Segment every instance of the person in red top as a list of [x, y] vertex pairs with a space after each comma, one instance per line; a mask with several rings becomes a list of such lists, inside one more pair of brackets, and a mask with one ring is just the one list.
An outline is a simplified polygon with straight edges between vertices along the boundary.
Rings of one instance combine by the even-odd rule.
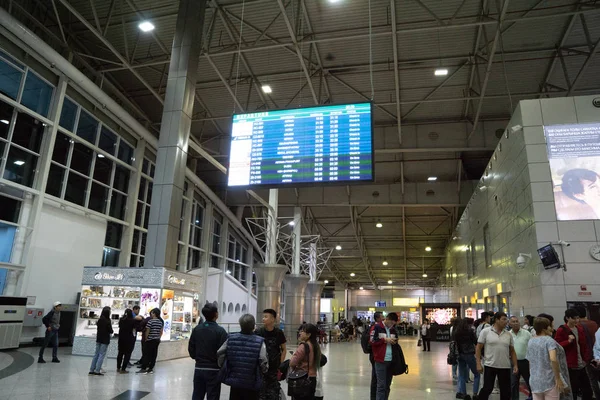
[[[377, 382], [377, 377], [375, 367], [375, 361], [373, 353], [372, 348], [369, 354], [369, 359], [372, 366], [372, 371], [370, 393], [370, 400], [376, 400]], [[382, 323], [383, 319], [383, 314], [380, 312], [375, 312], [374, 317], [374, 324], [368, 327], [369, 331], [369, 340], [372, 341], [375, 327], [376, 324]]]
[[397, 333], [395, 326], [398, 321], [398, 317], [396, 313], [389, 313], [383, 323], [380, 322], [374, 325], [373, 334], [370, 339], [375, 366], [377, 381], [377, 385], [376, 400], [389, 400], [390, 386], [393, 378], [392, 369], [392, 345], [397, 344]]
[[[578, 311], [580, 318], [580, 324], [583, 328], [585, 333], [590, 358], [593, 358], [592, 350], [593, 350], [595, 342], [595, 335], [599, 328], [598, 324], [594, 321], [587, 318], [587, 311], [584, 306], [574, 307]], [[585, 367], [587, 372], [595, 398], [600, 400], [600, 389], [598, 371], [592, 364], [589, 364]]]
[[574, 309], [569, 309], [565, 311], [565, 320], [566, 324], [559, 327], [556, 333], [555, 339], [565, 350], [573, 396], [576, 400], [578, 392], [581, 390], [582, 400], [592, 400], [593, 394], [589, 379], [585, 369], [586, 365], [590, 362], [588, 347], [584, 329], [579, 323], [580, 319], [578, 311]]

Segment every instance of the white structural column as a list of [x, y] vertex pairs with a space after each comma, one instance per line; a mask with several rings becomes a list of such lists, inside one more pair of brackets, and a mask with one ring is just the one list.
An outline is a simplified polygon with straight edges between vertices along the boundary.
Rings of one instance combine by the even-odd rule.
[[257, 290], [257, 314], [260, 315], [264, 309], [280, 310], [281, 286], [285, 275], [288, 269], [286, 266], [276, 264], [277, 258], [277, 249], [278, 227], [277, 219], [278, 201], [278, 189], [271, 189], [269, 193], [269, 206], [267, 228], [267, 239], [265, 259], [265, 264], [259, 264], [254, 266], [254, 270], [256, 274], [258, 287]]
[[176, 263], [183, 192], [189, 138], [194, 102], [194, 96], [203, 30], [206, 0], [181, 0], [180, 2], [172, 51], [159, 139], [156, 170], [155, 174], [148, 233], [148, 241], [146, 257], [146, 265], [157, 267], [175, 268]]
[[294, 236], [293, 247], [293, 251], [292, 274], [286, 275], [284, 288], [285, 314], [285, 328], [284, 330], [286, 337], [294, 339], [297, 328], [305, 319], [305, 290], [310, 277], [300, 274], [301, 268], [300, 264], [301, 260], [301, 234], [302, 228], [301, 221], [301, 207], [294, 207], [294, 223], [293, 232]]
[[305, 313], [304, 317], [307, 322], [314, 324], [320, 319], [320, 311], [321, 293], [324, 285], [323, 282], [315, 281], [309, 281], [306, 287], [305, 294]]

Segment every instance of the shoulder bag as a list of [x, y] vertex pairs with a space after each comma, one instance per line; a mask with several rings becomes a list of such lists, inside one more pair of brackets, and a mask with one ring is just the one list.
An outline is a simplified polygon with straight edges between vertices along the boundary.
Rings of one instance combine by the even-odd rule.
[[309, 375], [310, 367], [310, 349], [308, 345], [304, 343], [308, 367], [306, 371], [300, 369], [296, 369], [288, 373], [287, 381], [288, 385], [288, 395], [296, 398], [304, 398], [310, 396], [311, 387], [311, 383]]

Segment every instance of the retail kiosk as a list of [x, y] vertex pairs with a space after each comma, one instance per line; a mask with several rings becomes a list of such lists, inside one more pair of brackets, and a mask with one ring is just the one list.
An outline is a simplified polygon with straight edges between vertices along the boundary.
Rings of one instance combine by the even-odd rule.
[[[111, 317], [115, 334], [108, 349], [107, 357], [117, 357], [117, 337], [119, 330], [118, 323], [125, 310], [139, 304], [141, 316], [149, 316], [151, 310], [158, 307], [161, 311], [161, 317], [165, 322], [159, 350], [158, 360], [167, 360], [189, 356], [187, 350], [189, 337], [198, 320], [198, 290], [200, 286], [200, 277], [182, 273], [164, 268], [123, 268], [101, 267], [84, 267], [78, 316], [72, 353], [76, 355], [94, 356], [96, 344], [96, 324], [103, 308], [107, 306], [111, 307]], [[131, 359], [141, 359], [140, 333]]]

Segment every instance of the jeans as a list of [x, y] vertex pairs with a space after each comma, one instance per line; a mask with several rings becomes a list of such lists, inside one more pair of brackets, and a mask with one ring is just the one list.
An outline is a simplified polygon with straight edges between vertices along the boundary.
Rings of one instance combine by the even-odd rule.
[[503, 369], [485, 366], [484, 371], [484, 384], [479, 394], [479, 400], [487, 400], [494, 389], [496, 378], [498, 378], [500, 393], [500, 400], [511, 400], [511, 381], [512, 369], [508, 368]]
[[581, 389], [581, 395], [583, 400], [592, 400], [593, 394], [589, 379], [585, 368], [581, 369], [574, 369], [568, 368], [571, 386], [571, 391], [573, 394], [573, 398], [576, 400], [579, 392]]
[[453, 364], [452, 367], [452, 375], [453, 379], [457, 379], [458, 377], [458, 364]]
[[377, 377], [375, 365], [375, 363], [372, 353], [370, 356], [370, 360], [372, 367], [371, 383], [370, 392], [370, 400], [376, 400], [377, 386]]
[[588, 364], [586, 367], [586, 371], [587, 371], [591, 386], [596, 399], [600, 400], [600, 392], [599, 377], [599, 373], [598, 369], [595, 368]]
[[147, 369], [152, 370], [155, 365], [158, 353], [158, 348], [160, 343], [160, 339], [158, 340], [147, 340], [145, 344], [145, 348], [143, 356], [143, 360], [142, 369]]
[[375, 366], [377, 378], [377, 387], [376, 400], [386, 400], [389, 398], [390, 390], [390, 386], [392, 382], [393, 375], [391, 369], [391, 362], [386, 362], [382, 363], [378, 362], [375, 362]]
[[424, 351], [430, 351], [431, 349], [431, 339], [427, 338], [422, 338], [423, 350]]
[[44, 341], [39, 353], [39, 358], [43, 360], [43, 354], [47, 346], [51, 343], [53, 348], [52, 355], [53, 359], [57, 359], [58, 341], [58, 330], [53, 329], [50, 331], [46, 330], [45, 335]]
[[221, 382], [218, 381], [217, 377], [220, 371], [216, 370], [204, 370], [196, 369], [194, 375], [194, 384], [192, 400], [204, 400], [206, 394], [207, 400], [219, 400], [221, 391]]
[[474, 354], [459, 354], [458, 363], [459, 372], [459, 376], [458, 393], [467, 394], [466, 383], [469, 377], [469, 369], [474, 375], [473, 390], [473, 394], [477, 394], [479, 392], [480, 380], [480, 375], [477, 369], [476, 359]]
[[516, 374], [511, 374], [511, 386], [512, 400], [519, 400], [520, 379], [521, 375], [525, 381], [530, 393], [531, 393], [531, 389], [529, 385], [530, 373], [528, 360], [524, 359], [525, 360], [518, 360], [518, 367], [519, 373], [515, 375]]
[[107, 351], [109, 345], [107, 344], [96, 343], [96, 350], [90, 368], [90, 372], [94, 372], [99, 373], [105, 358]]

